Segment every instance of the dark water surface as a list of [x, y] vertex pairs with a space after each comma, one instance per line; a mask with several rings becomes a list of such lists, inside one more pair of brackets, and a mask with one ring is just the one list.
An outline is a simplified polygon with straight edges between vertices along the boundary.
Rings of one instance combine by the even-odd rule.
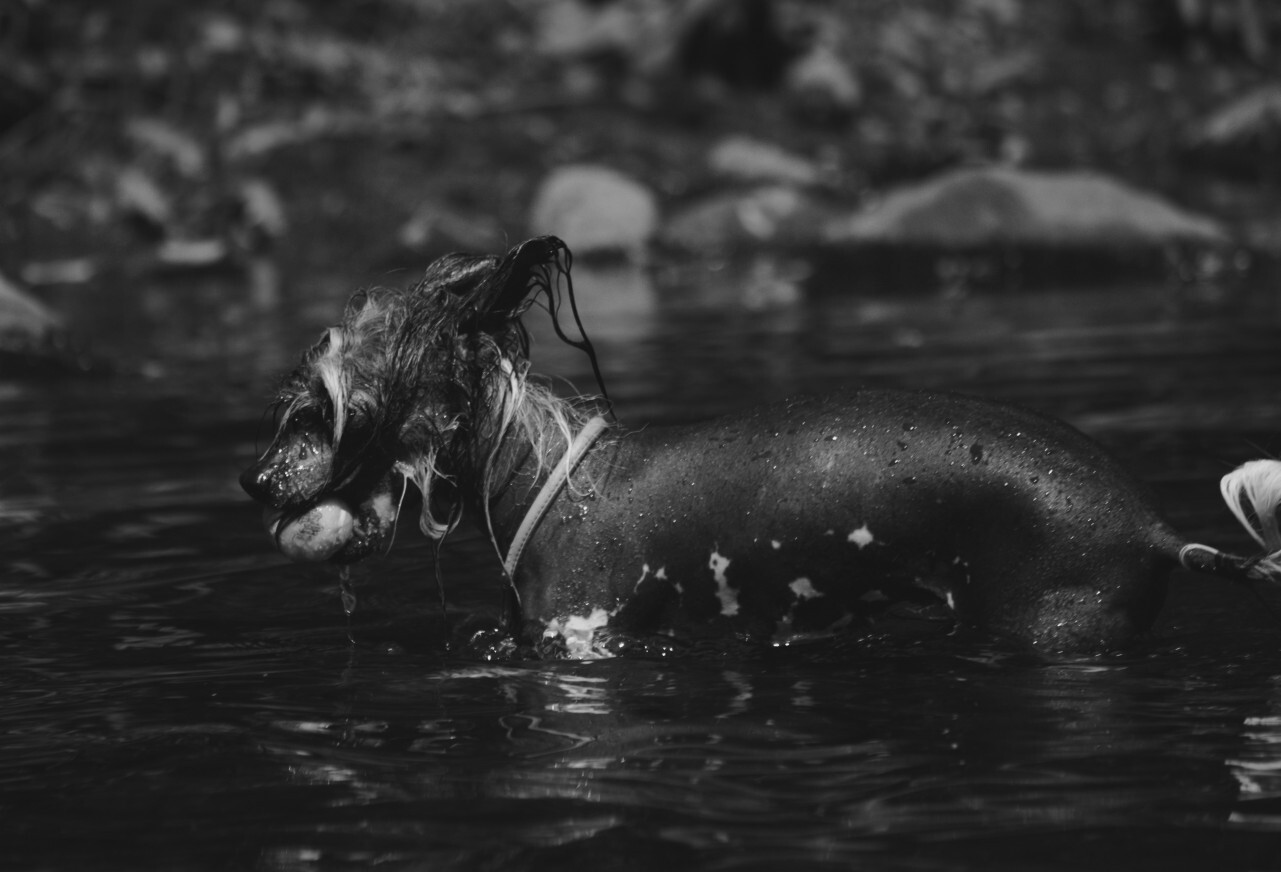
[[[0, 867], [20, 869], [1125, 869], [1281, 869], [1281, 592], [1250, 593], [1181, 575], [1153, 637], [1125, 654], [1070, 663], [1035, 660], [982, 640], [958, 637], [918, 644], [858, 639], [794, 649], [709, 651], [672, 659], [487, 664], [446, 652], [430, 549], [405, 530], [393, 555], [355, 574], [356, 611], [345, 615], [336, 576], [324, 569], [288, 564], [273, 552], [234, 476], [252, 456], [273, 379], [338, 307], [328, 290], [272, 316], [215, 293], [184, 299], [172, 288], [136, 311], [112, 301], [77, 300], [80, 321], [113, 324], [114, 349], [140, 365], [105, 380], [0, 385], [0, 835]], [[1249, 544], [1218, 500], [1217, 477], [1244, 459], [1281, 452], [1281, 298], [1260, 292], [1223, 298], [1131, 287], [961, 300], [820, 298], [788, 309], [753, 311], [671, 288], [650, 299], [636, 277], [582, 274], [577, 282], [621, 416], [628, 424], [693, 419], [758, 401], [856, 383], [955, 388], [1017, 400], [1063, 416], [1104, 440], [1152, 484], [1175, 522], [1192, 537], [1245, 550]], [[472, 534], [447, 547], [442, 570], [452, 620], [497, 606], [498, 571], [488, 545]], [[536, 368], [591, 385], [585, 362], [540, 340]]]

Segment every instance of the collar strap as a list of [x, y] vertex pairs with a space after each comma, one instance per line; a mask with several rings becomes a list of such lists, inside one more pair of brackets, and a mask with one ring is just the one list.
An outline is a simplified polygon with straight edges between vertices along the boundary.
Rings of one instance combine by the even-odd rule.
[[561, 462], [557, 463], [524, 517], [508, 550], [503, 567], [508, 578], [512, 579], [523, 551], [533, 532], [567, 482], [569, 477], [587, 452], [607, 426], [605, 419], [599, 415], [591, 419], [571, 442]]

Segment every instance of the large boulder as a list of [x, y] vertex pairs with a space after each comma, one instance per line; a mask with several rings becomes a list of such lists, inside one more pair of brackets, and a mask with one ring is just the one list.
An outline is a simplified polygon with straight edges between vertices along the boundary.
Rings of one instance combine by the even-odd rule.
[[540, 184], [534, 196], [529, 223], [532, 233], [556, 235], [563, 239], [577, 255], [621, 255], [634, 260], [643, 259], [649, 241], [656, 231], [659, 212], [656, 197], [648, 187], [613, 168], [596, 165], [570, 165], [553, 170]]
[[1208, 244], [1229, 243], [1230, 235], [1218, 221], [1180, 208], [1159, 197], [1093, 171], [1036, 172], [1009, 168], [972, 168], [952, 171], [927, 181], [895, 190], [828, 226], [828, 237], [835, 242], [863, 242], [963, 248], [1010, 245], [1123, 247], [1129, 245], [1147, 246], [1175, 241]]

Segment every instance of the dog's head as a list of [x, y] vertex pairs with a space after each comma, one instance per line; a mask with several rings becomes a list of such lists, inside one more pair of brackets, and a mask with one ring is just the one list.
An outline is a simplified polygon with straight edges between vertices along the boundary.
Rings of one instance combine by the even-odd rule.
[[276, 433], [270, 446], [239, 480], [248, 494], [266, 507], [266, 523], [279, 548], [292, 558], [350, 563], [385, 549], [394, 530], [406, 480], [414, 483], [423, 495], [421, 526], [426, 535], [441, 539], [457, 521], [460, 489], [465, 487], [495, 403], [495, 393], [514, 378], [523, 379], [528, 365], [528, 337], [519, 319], [540, 291], [551, 294], [553, 271], [568, 272], [568, 250], [558, 238], [541, 236], [513, 248], [503, 257], [455, 254], [444, 256], [430, 265], [422, 281], [407, 290], [370, 290], [353, 296], [339, 325], [329, 328], [286, 379], [277, 399]]

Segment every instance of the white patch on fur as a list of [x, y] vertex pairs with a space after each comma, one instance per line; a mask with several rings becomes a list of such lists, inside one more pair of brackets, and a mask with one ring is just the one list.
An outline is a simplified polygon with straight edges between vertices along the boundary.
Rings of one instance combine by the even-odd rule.
[[664, 565], [656, 571], [654, 576], [656, 579], [665, 580], [667, 579], [667, 575], [666, 570]]
[[737, 591], [729, 586], [726, 571], [731, 562], [729, 558], [722, 556], [717, 550], [713, 550], [708, 564], [713, 573], [713, 579], [717, 586], [717, 596], [721, 603], [721, 615], [731, 617], [738, 613], [739, 607]]
[[797, 633], [794, 629], [795, 611], [800, 602], [824, 596], [823, 592], [816, 589], [808, 577], [799, 577], [788, 584], [795, 598], [787, 612], [777, 621], [773, 635], [773, 642], [777, 645], [785, 644], [816, 635], [811, 633]]
[[853, 530], [848, 536], [846, 540], [855, 545], [861, 550], [871, 544], [875, 541], [874, 536], [865, 522], [860, 528]]
[[770, 544], [774, 550], [778, 550], [782, 548], [782, 543], [778, 540], [771, 540]]
[[603, 608], [597, 607], [587, 616], [570, 615], [548, 621], [543, 634], [543, 639], [553, 639], [560, 637], [564, 642], [567, 654], [570, 658], [584, 660], [609, 658], [614, 656], [602, 647], [601, 642], [595, 638], [596, 631], [606, 627], [612, 614]]
[[642, 572], [640, 577], [633, 588], [634, 593], [638, 592], [642, 584], [650, 576], [650, 568], [647, 562], [642, 565]]
[[336, 448], [341, 440], [347, 415], [347, 402], [349, 390], [349, 379], [344, 363], [345, 333], [340, 329], [332, 326], [328, 331], [328, 345], [324, 354], [315, 364], [316, 370], [329, 397], [333, 412], [333, 437], [332, 444]]
[[880, 589], [868, 591], [859, 597], [861, 601], [870, 603], [879, 602], [887, 602], [889, 598]]
[[1223, 477], [1221, 481], [1221, 493], [1230, 510], [1246, 530], [1270, 555], [1281, 551], [1281, 518], [1277, 517], [1281, 504], [1281, 461], [1266, 459], [1247, 462]]
[[[397, 521], [400, 509], [400, 505], [397, 499], [389, 492], [380, 492], [374, 496], [369, 505], [376, 517], [376, 523], [384, 524], [389, 526]], [[401, 495], [403, 499], [403, 489]]]
[[395, 470], [415, 485], [423, 496], [421, 513], [419, 519], [419, 526], [423, 534], [434, 540], [441, 540], [455, 528], [461, 515], [456, 514], [445, 521], [438, 520], [433, 513], [431, 496], [434, 483], [438, 478], [443, 478], [435, 463], [435, 449], [431, 448], [428, 453], [415, 458], [412, 462], [398, 461], [395, 465]]
[[823, 596], [823, 592], [816, 589], [809, 578], [805, 577], [799, 577], [790, 583], [789, 587], [797, 598], [799, 600], [808, 600]]

